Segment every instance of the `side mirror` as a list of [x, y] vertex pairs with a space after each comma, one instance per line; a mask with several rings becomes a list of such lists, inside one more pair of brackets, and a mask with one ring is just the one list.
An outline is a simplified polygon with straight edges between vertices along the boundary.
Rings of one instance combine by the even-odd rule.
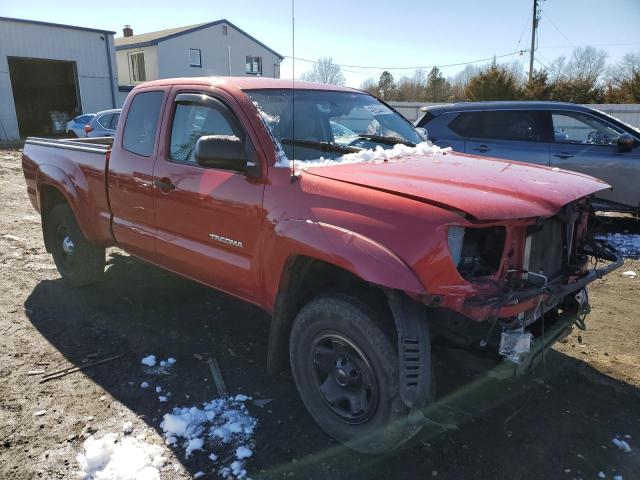
[[620, 152], [627, 152], [631, 150], [634, 146], [636, 142], [632, 135], [628, 133], [624, 133], [617, 138], [617, 147]]
[[199, 138], [195, 146], [194, 154], [196, 162], [201, 166], [220, 169], [246, 172], [247, 168], [247, 156], [243, 142], [235, 136], [215, 135], [207, 135]]

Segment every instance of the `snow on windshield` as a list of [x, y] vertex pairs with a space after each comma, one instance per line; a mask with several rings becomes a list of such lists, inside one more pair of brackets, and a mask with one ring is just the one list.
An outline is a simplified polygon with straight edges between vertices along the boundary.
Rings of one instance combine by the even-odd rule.
[[291, 168], [295, 166], [296, 170], [308, 167], [329, 166], [343, 164], [368, 162], [369, 163], [381, 163], [389, 161], [397, 161], [410, 156], [419, 155], [439, 155], [445, 153], [450, 152], [452, 148], [441, 148], [428, 141], [426, 141], [411, 147], [401, 144], [394, 145], [393, 148], [387, 149], [378, 146], [374, 149], [365, 149], [355, 153], [349, 153], [335, 159], [330, 159], [322, 157], [312, 160], [296, 160], [294, 162], [287, 158], [283, 151], [274, 166], [284, 168]]
[[[374, 163], [380, 163], [388, 161], [396, 161], [414, 155], [431, 155], [451, 152], [451, 148], [441, 148], [433, 144], [428, 140], [417, 144], [413, 147], [402, 144], [384, 147], [379, 145], [373, 148], [363, 149], [357, 152], [345, 154], [336, 158], [327, 158], [320, 156], [314, 159], [296, 159], [292, 160], [288, 158], [280, 141], [273, 131], [273, 125], [279, 121], [278, 117], [263, 111], [257, 101], [253, 101], [260, 119], [271, 134], [277, 151], [275, 167], [282, 168], [291, 168], [295, 165], [296, 170], [308, 167], [327, 166], [341, 164], [369, 162]], [[336, 131], [336, 140], [344, 138], [351, 139], [351, 133], [356, 134], [345, 129], [347, 131]]]

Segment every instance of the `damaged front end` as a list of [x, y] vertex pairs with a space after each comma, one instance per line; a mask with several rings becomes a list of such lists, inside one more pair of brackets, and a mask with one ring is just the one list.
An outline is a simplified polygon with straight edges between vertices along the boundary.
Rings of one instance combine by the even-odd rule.
[[494, 352], [497, 360], [504, 359], [506, 367], [501, 370], [508, 375], [522, 372], [535, 361], [546, 347], [566, 336], [574, 326], [585, 329], [584, 320], [590, 308], [586, 285], [622, 266], [622, 255], [606, 242], [594, 238], [594, 215], [586, 198], [567, 205], [552, 217], [525, 220], [504, 225], [495, 224], [469, 227], [452, 226], [448, 231], [448, 244], [452, 260], [462, 281], [450, 287], [446, 295], [431, 295], [422, 300], [432, 307], [431, 324], [435, 335], [457, 346], [479, 351], [485, 357], [487, 352]]

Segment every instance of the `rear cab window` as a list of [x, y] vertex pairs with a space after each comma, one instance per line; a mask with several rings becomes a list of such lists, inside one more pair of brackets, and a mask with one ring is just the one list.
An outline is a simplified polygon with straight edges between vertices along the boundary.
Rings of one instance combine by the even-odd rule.
[[457, 134], [463, 137], [502, 140], [543, 142], [548, 141], [548, 113], [541, 110], [488, 110], [486, 111], [462, 112], [449, 124], [449, 128]]
[[131, 103], [127, 115], [123, 132], [123, 136], [122, 145], [125, 150], [138, 155], [148, 157], [152, 155], [154, 148], [156, 133], [158, 128], [159, 116], [161, 109], [164, 96], [164, 91], [150, 91], [137, 93]]

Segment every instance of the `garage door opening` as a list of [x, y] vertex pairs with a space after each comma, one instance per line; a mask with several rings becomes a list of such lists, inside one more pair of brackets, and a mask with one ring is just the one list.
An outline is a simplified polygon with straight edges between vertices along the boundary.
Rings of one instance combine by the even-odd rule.
[[17, 117], [20, 136], [24, 138], [28, 136], [55, 135], [65, 135], [65, 121], [71, 119], [81, 112], [76, 67], [76, 62], [12, 57], [8, 58], [10, 78]]

